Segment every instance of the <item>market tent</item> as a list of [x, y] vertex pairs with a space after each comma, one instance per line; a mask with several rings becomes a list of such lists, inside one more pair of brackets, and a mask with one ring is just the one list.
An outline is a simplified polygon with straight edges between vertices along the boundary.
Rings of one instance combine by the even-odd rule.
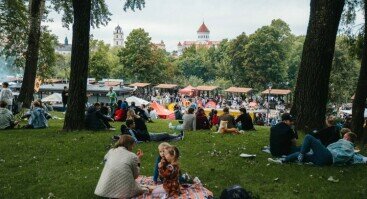
[[227, 89], [226, 88], [225, 92], [236, 93], [247, 93], [252, 91], [252, 88], [238, 87], [231, 87]]
[[141, 106], [142, 104], [146, 105], [150, 103], [149, 102], [143, 99], [139, 98], [135, 96], [131, 96], [127, 98], [126, 97], [126, 101], [130, 104], [132, 103], [130, 102], [135, 102], [136, 107], [137, 106]]
[[270, 89], [270, 91], [269, 93], [269, 89], [267, 89], [262, 92], [260, 93], [264, 95], [270, 94], [273, 95], [287, 95], [291, 93], [291, 90], [285, 89]]
[[154, 101], [155, 102], [152, 102], [150, 106], [157, 112], [157, 114], [160, 118], [167, 119], [175, 119], [174, 112], [169, 110], [165, 108], [161, 105]]
[[62, 95], [59, 93], [54, 93], [46, 97], [41, 100], [43, 102], [52, 102], [59, 103], [57, 102], [61, 103], [62, 101]]
[[195, 89], [196, 91], [196, 88], [191, 86], [190, 84], [189, 86], [188, 86], [184, 88], [179, 90], [179, 93], [184, 94], [189, 94], [193, 92]]
[[156, 86], [155, 87], [155, 88], [166, 89], [173, 89], [177, 87], [177, 85], [175, 84], [160, 84]]
[[143, 88], [150, 85], [150, 83], [145, 83], [138, 82], [131, 84], [128, 86], [134, 87]]

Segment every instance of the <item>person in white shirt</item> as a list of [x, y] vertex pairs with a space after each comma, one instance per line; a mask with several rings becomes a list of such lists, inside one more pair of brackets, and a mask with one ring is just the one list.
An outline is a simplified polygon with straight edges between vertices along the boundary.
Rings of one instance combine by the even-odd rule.
[[11, 111], [12, 111], [13, 99], [14, 98], [11, 90], [8, 88], [9, 86], [8, 82], [3, 82], [2, 84], [2, 88], [0, 94], [0, 101], [2, 101], [6, 102], [7, 106], [7, 108]]

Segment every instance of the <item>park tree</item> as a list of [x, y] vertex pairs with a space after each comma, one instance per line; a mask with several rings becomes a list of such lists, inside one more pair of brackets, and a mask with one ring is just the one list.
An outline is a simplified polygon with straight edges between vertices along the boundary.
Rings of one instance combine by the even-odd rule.
[[[104, 1], [105, 0], [73, 0], [70, 4], [70, 0], [60, 1], [54, 1], [54, 2], [60, 10], [64, 10], [63, 22], [67, 25], [73, 22], [73, 34], [71, 62], [71, 70], [69, 87], [68, 110], [66, 113], [63, 129], [66, 131], [71, 131], [84, 129], [84, 121], [85, 115], [84, 115], [86, 96], [89, 54], [89, 46], [90, 26], [97, 27], [102, 24], [103, 26], [110, 20], [109, 16], [110, 14]], [[126, 0], [124, 6], [124, 10], [130, 9], [134, 10], [136, 8], [141, 9], [144, 4], [144, 0]]]
[[367, 1], [365, 0], [363, 1], [364, 5], [364, 29], [363, 46], [361, 66], [360, 69], [359, 74], [355, 96], [353, 101], [352, 116], [353, 114], [352, 121], [353, 131], [357, 134], [359, 138], [362, 142], [362, 146], [364, 146], [364, 143], [367, 143], [367, 128], [366, 126], [364, 130], [363, 128], [364, 118], [364, 113], [366, 105], [367, 94], [366, 89], [367, 91], [367, 28], [366, 23], [367, 25]]
[[70, 77], [70, 63], [71, 59], [70, 55], [64, 55], [57, 53], [56, 54], [56, 62], [55, 64], [57, 68], [56, 77], [64, 79], [64, 80], [68, 80]]
[[325, 118], [328, 95], [330, 74], [334, 51], [336, 36], [345, 1], [346, 0], [311, 0], [310, 7], [310, 15], [306, 38], [303, 48], [302, 57], [297, 80], [294, 97], [294, 103], [291, 110], [291, 113], [297, 116], [296, 121], [296, 125], [297, 129], [302, 129], [307, 130], [316, 128], [319, 129], [323, 127]]
[[230, 62], [230, 70], [228, 79], [230, 79], [233, 85], [239, 86], [248, 84], [248, 80], [250, 77], [248, 76], [248, 72], [244, 66], [243, 64], [245, 60], [246, 46], [248, 43], [248, 36], [244, 33], [242, 33], [234, 39], [230, 41], [229, 47], [228, 50], [228, 54]]
[[245, 59], [243, 64], [245, 69], [251, 78], [248, 78], [249, 86], [259, 90], [271, 82], [276, 87], [280, 87], [287, 77], [287, 67], [284, 62], [287, 58], [290, 45], [290, 30], [287, 24], [280, 20], [273, 20], [270, 26], [265, 26], [257, 30], [256, 32], [249, 36], [248, 43], [245, 50]]
[[158, 83], [165, 79], [166, 76], [165, 71], [166, 62], [165, 61], [165, 54], [163, 50], [159, 49], [153, 44], [151, 43], [151, 39], [149, 36], [149, 34], [140, 28], [132, 31], [128, 36], [126, 40], [125, 47], [121, 49], [119, 55], [121, 64], [124, 66], [124, 70], [126, 73], [127, 77], [136, 81], [140, 81], [154, 83]]
[[97, 82], [98, 81], [102, 80], [104, 78], [108, 78], [110, 75], [113, 62], [112, 59], [111, 53], [109, 52], [110, 48], [106, 43], [105, 45], [103, 41], [93, 40], [92, 39], [90, 46], [90, 57], [89, 72], [89, 76], [95, 78]]
[[345, 36], [338, 36], [336, 42], [334, 56], [330, 77], [329, 92], [329, 101], [335, 103], [339, 106], [343, 103], [349, 101], [355, 90], [358, 76], [359, 61], [355, 58], [350, 56], [350, 54], [348, 51], [348, 44], [346, 40]]
[[288, 66], [287, 73], [288, 78], [287, 79], [286, 87], [290, 88], [294, 88], [296, 83], [299, 67], [301, 61], [301, 57], [302, 53], [303, 45], [305, 37], [303, 36], [299, 36], [295, 37], [291, 46], [290, 45], [289, 55], [286, 61], [286, 66]]

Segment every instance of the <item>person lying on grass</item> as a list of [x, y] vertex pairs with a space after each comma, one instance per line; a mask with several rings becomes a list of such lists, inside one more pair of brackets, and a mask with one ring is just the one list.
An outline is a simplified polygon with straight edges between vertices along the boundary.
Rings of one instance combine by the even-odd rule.
[[292, 115], [288, 113], [284, 113], [281, 117], [282, 118], [282, 122], [280, 122], [274, 126], [270, 128], [270, 151], [272, 155], [273, 156], [280, 157], [284, 155], [288, 155], [293, 153], [299, 151], [299, 147], [296, 146], [298, 137], [297, 133], [290, 127], [294, 125], [294, 119]]
[[174, 198], [178, 197], [181, 193], [180, 189], [179, 176], [179, 171], [180, 171], [178, 159], [179, 159], [179, 151], [177, 147], [173, 146], [169, 146], [165, 148], [164, 152], [164, 156], [161, 160], [161, 161], [158, 165], [159, 175], [163, 180], [163, 185], [159, 185], [153, 189], [152, 194], [153, 198], [158, 195], [159, 195], [163, 192], [166, 192], [166, 196], [168, 196], [164, 198]]
[[126, 120], [126, 127], [125, 125], [121, 125], [121, 134], [127, 134], [132, 136], [137, 143], [149, 141], [177, 141], [182, 140], [184, 136], [183, 132], [182, 131], [180, 135], [171, 135], [167, 133], [147, 133], [146, 135], [142, 135], [142, 132], [136, 131], [135, 128], [135, 122], [132, 120]]
[[148, 191], [148, 189], [142, 187], [134, 180], [138, 178], [140, 171], [140, 161], [143, 156], [143, 152], [139, 149], [136, 154], [132, 153], [135, 143], [134, 139], [128, 135], [122, 135], [118, 141], [113, 148], [108, 151], [104, 158], [105, 162], [103, 170], [100, 177], [94, 193], [99, 196], [109, 198], [130, 198], [138, 196]]
[[[310, 135], [306, 135], [301, 148], [300, 152], [296, 152], [287, 156], [284, 160], [277, 160], [269, 158], [269, 162], [282, 163], [293, 162], [297, 160], [302, 163], [305, 162], [310, 162], [316, 165], [321, 166], [325, 166], [334, 164], [337, 165], [363, 163], [367, 163], [367, 158], [361, 155], [354, 152], [354, 143], [357, 138], [356, 134], [349, 132], [344, 135], [343, 138], [334, 143], [331, 144], [326, 147], [321, 143], [321, 141]], [[311, 149], [314, 153], [310, 154], [308, 153]]]

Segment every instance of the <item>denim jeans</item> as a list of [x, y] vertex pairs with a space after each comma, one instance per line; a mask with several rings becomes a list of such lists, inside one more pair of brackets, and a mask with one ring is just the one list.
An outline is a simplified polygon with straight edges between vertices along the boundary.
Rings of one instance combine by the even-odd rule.
[[171, 135], [167, 133], [149, 133], [150, 137], [150, 140], [153, 141], [174, 141], [179, 139], [180, 137], [181, 136], [177, 136]]
[[[311, 162], [316, 165], [321, 166], [327, 165], [331, 165], [333, 162], [332, 154], [330, 152], [319, 140], [314, 137], [310, 135], [306, 135], [306, 136], [303, 142], [300, 152], [296, 152], [287, 156], [284, 162], [291, 162], [297, 160], [299, 154], [302, 153], [304, 156], [303, 161], [306, 162]], [[312, 154], [307, 154], [310, 150], [311, 148], [313, 152]]]

